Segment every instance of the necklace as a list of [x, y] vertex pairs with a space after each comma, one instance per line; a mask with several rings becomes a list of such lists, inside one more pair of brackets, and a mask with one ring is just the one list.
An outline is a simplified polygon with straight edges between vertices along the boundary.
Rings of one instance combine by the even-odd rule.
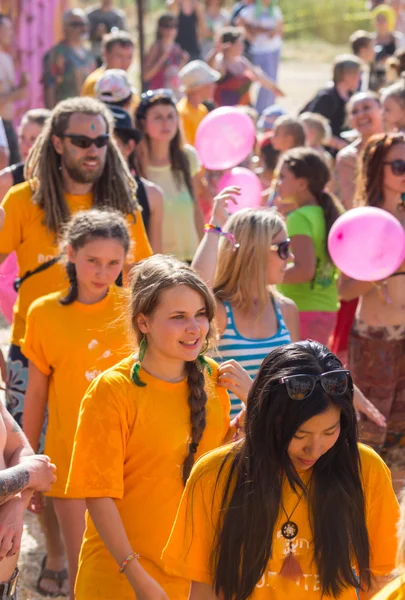
[[[281, 502], [281, 507], [287, 519], [281, 527], [281, 534], [288, 543], [288, 553], [284, 561], [279, 575], [288, 579], [296, 580], [302, 576], [303, 574], [302, 570], [293, 552], [293, 540], [297, 537], [299, 529], [297, 524], [291, 520], [303, 497], [304, 493], [303, 491], [298, 499], [298, 500], [289, 516], [284, 507], [283, 502]], [[309, 491], [312, 479], [312, 475], [305, 489]]]

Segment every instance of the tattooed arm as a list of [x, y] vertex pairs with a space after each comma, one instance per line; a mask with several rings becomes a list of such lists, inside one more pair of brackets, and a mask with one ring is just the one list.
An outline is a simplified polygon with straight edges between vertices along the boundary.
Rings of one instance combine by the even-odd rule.
[[7, 435], [7, 439], [4, 448], [4, 460], [7, 468], [20, 464], [22, 458], [34, 455], [34, 452], [29, 443], [26, 437], [19, 426], [1, 402], [0, 404], [0, 417], [3, 421]]

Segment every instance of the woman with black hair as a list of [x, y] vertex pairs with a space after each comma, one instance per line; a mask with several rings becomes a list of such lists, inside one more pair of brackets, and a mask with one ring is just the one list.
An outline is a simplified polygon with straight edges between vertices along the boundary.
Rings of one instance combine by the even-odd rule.
[[317, 600], [327, 596], [343, 600], [368, 599], [383, 585], [395, 564], [398, 505], [392, 486], [388, 468], [372, 449], [358, 444], [356, 415], [353, 406], [353, 384], [350, 374], [326, 347], [311, 340], [276, 348], [264, 361], [247, 399], [246, 438], [209, 453], [198, 462], [188, 481], [171, 535], [163, 557], [169, 571], [192, 580], [189, 600], [288, 600]]

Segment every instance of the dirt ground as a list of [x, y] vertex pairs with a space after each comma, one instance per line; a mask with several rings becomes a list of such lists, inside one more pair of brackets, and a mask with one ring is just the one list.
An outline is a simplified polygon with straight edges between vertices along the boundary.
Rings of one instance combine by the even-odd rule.
[[[281, 103], [294, 115], [308, 100], [331, 76], [331, 60], [341, 49], [323, 43], [313, 42], [315, 43], [304, 42], [294, 43], [290, 42], [285, 45], [283, 60], [280, 68], [279, 83], [286, 94], [286, 98], [282, 99]], [[24, 532], [19, 564], [21, 575], [19, 586], [19, 600], [38, 600], [43, 597], [34, 591], [41, 561], [44, 554], [44, 548], [43, 539], [35, 516], [27, 512], [25, 519]], [[0, 345], [6, 356], [9, 334], [9, 329], [0, 323]]]

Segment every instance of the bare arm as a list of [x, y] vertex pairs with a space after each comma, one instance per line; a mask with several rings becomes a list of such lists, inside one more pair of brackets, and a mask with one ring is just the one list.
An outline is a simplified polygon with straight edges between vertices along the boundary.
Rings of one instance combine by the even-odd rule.
[[191, 588], [189, 598], [189, 600], [218, 600], [218, 598], [210, 585], [203, 583], [192, 581], [191, 584]]
[[56, 103], [56, 85], [54, 84], [46, 87], [44, 87], [44, 92], [43, 94], [45, 107], [51, 110], [55, 107]]
[[144, 67], [144, 79], [149, 80], [153, 78], [162, 68], [168, 56], [170, 51], [164, 50], [161, 47], [160, 52], [158, 45], [154, 44], [147, 55], [145, 60]]
[[357, 162], [355, 157], [341, 156], [338, 153], [336, 160], [336, 175], [339, 187], [339, 197], [346, 209], [350, 209], [353, 208], [353, 202], [355, 193], [356, 181]]
[[291, 299], [282, 297], [282, 299], [278, 301], [286, 326], [290, 333], [292, 342], [296, 342], [301, 339], [300, 332], [300, 326], [299, 313], [296, 305]]
[[198, 201], [198, 196], [197, 191], [199, 187], [200, 175], [198, 172], [192, 179], [193, 192], [194, 200], [194, 222], [197, 233], [199, 240], [203, 239], [204, 231], [204, 220], [200, 205]]
[[[86, 502], [89, 513], [99, 534], [108, 550], [114, 558], [118, 566], [131, 553], [136, 552], [136, 548], [132, 548], [129, 541], [120, 515], [116, 505], [112, 498], [87, 498]], [[138, 600], [168, 600], [167, 596], [154, 579], [148, 575], [136, 558], [128, 563], [124, 572], [135, 593]]]
[[29, 361], [28, 383], [24, 403], [24, 415], [23, 430], [32, 448], [37, 449], [39, 444], [42, 429], [44, 421], [48, 395], [49, 378], [38, 369], [35, 364]]
[[341, 300], [349, 301], [354, 299], [365, 295], [373, 289], [374, 285], [372, 282], [365, 282], [357, 281], [346, 276], [347, 275], [342, 274], [339, 283], [339, 296]]
[[[9, 170], [0, 173], [0, 201], [2, 200], [8, 191], [13, 185], [13, 179], [11, 174]], [[1, 164], [3, 154], [2, 151], [7, 149], [0, 148], [0, 162]], [[3, 169], [7, 167], [9, 154], [7, 151], [7, 163]], [[1, 230], [1, 225], [0, 228]]]
[[291, 239], [292, 252], [294, 256], [294, 263], [288, 266], [284, 278], [283, 283], [288, 284], [297, 284], [309, 282], [312, 280], [315, 274], [316, 264], [315, 250], [313, 242], [309, 236], [301, 235], [295, 235]]
[[148, 199], [150, 210], [150, 216], [148, 236], [154, 253], [162, 253], [162, 227], [164, 210], [163, 197], [163, 193], [159, 187], [143, 179]]
[[249, 60], [244, 57], [242, 57], [243, 62], [246, 67], [246, 76], [250, 78], [252, 81], [256, 81], [260, 83], [264, 88], [269, 90], [273, 92], [277, 96], [284, 97], [285, 95], [283, 91], [278, 87], [275, 81], [268, 76], [266, 74], [260, 67], [253, 65]]

